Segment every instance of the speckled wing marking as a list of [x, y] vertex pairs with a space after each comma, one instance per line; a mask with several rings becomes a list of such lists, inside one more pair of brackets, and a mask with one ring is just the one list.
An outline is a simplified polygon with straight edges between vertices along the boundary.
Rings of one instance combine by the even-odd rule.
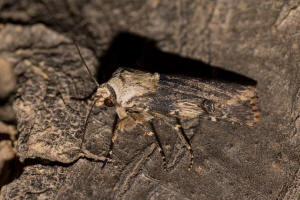
[[[183, 76], [167, 75], [160, 74], [156, 83], [152, 90], [145, 92], [141, 95], [134, 95], [129, 101], [128, 108], [143, 111], [141, 110], [146, 110], [151, 113], [159, 115], [187, 118], [196, 118], [198, 117], [208, 119], [215, 121], [223, 120], [224, 121], [252, 126], [259, 121], [259, 113], [257, 104], [256, 89], [254, 85], [241, 84], [234, 82], [223, 82], [216, 80], [203, 79]], [[157, 78], [157, 74], [152, 75]]]

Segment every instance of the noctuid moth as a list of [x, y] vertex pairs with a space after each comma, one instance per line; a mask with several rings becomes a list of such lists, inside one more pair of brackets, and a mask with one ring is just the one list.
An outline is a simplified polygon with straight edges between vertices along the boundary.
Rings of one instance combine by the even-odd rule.
[[166, 159], [161, 145], [151, 123], [155, 119], [163, 119], [167, 117], [171, 117], [176, 118], [178, 124], [174, 127], [179, 137], [189, 152], [190, 156], [190, 160], [189, 171], [193, 165], [193, 153], [191, 145], [185, 135], [180, 123], [180, 119], [186, 118], [190, 119], [195, 118], [201, 118], [210, 120], [215, 122], [220, 121], [226, 121], [243, 125], [252, 126], [259, 121], [259, 113], [257, 105], [256, 90], [254, 85], [241, 84], [233, 82], [224, 82], [216, 80], [210, 80], [197, 77], [192, 77], [180, 75], [176, 75], [153, 73], [140, 70], [122, 67], [115, 71], [113, 75], [107, 82], [100, 85], [92, 75], [80, 53], [79, 47], [75, 44], [79, 54], [88, 72], [97, 86], [97, 90], [90, 110], [87, 117], [85, 127], [90, 114], [94, 106], [103, 106], [114, 107], [118, 118], [118, 121], [114, 130], [109, 151], [103, 167], [112, 155], [113, 147], [118, 135], [118, 131], [128, 130], [137, 125], [142, 126], [148, 135], [153, 135], [157, 138], [158, 149], [160, 152], [166, 168]]

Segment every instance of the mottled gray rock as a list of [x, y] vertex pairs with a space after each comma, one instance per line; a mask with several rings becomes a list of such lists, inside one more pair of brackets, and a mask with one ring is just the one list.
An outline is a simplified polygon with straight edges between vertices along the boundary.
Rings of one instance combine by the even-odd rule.
[[[18, 96], [14, 106], [17, 113], [19, 137], [18, 154], [22, 159], [34, 159], [36, 164], [26, 166], [23, 175], [1, 189], [1, 199], [17, 198], [100, 199], [297, 199], [300, 193], [299, 183], [299, 104], [299, 34], [298, 23], [300, 15], [299, 2], [295, 1], [200, 1], [114, 1], [68, 1], [44, 2], [25, 1], [17, 5], [10, 1], [3, 1], [0, 6], [0, 20], [21, 25], [17, 26], [8, 24], [0, 29], [0, 57], [4, 58], [14, 66], [19, 78]], [[82, 143], [83, 126], [90, 104], [89, 100], [95, 88], [82, 65], [70, 38], [78, 40], [81, 45], [91, 49], [81, 48], [88, 65], [95, 71], [96, 60], [101, 58], [110, 46], [110, 42], [121, 30], [134, 33], [157, 41], [157, 46], [162, 50], [190, 58], [199, 59], [212, 65], [237, 72], [257, 80], [258, 86], [259, 106], [262, 114], [260, 124], [253, 128], [223, 123], [217, 123], [201, 120], [184, 121], [183, 126], [191, 140], [195, 156], [195, 165], [191, 172], [187, 172], [188, 156], [171, 128], [163, 122], [159, 121], [155, 124], [167, 154], [170, 171], [163, 171], [159, 154], [152, 144], [153, 138], [144, 135], [144, 131], [138, 128], [129, 133], [121, 133], [114, 147], [113, 161], [102, 170], [100, 161], [106, 153], [111, 135], [114, 114], [112, 110], [95, 110], [90, 118], [85, 136]], [[32, 187], [27, 181], [31, 183], [39, 182], [25, 171], [44, 177], [41, 187]], [[44, 22], [48, 27], [41, 25], [33, 25], [37, 22]], [[105, 65], [100, 62], [100, 72]], [[20, 36], [24, 40], [14, 40]], [[52, 28], [61, 33], [48, 30]], [[130, 55], [129, 46], [126, 55]], [[169, 123], [175, 124], [171, 118]], [[43, 170], [39, 170], [41, 162]], [[74, 98], [86, 99], [82, 101]]]
[[[91, 82], [82, 80], [87, 76], [84, 68], [80, 68], [81, 64], [78, 55], [75, 58], [70, 55], [77, 53], [75, 47], [71, 44], [69, 40], [49, 30], [44, 25], [39, 25], [23, 28], [9, 25], [2, 29], [0, 34], [2, 38], [6, 38], [2, 44], [2, 48], [18, 49], [15, 57], [8, 52], [8, 56], [13, 60], [17, 60], [15, 68], [16, 73], [20, 76], [18, 80], [19, 86], [17, 95], [21, 95], [16, 100], [14, 105], [16, 112], [18, 123], [18, 130], [20, 133], [18, 140], [18, 155], [21, 160], [37, 157], [53, 161], [68, 163], [78, 159], [81, 155], [81, 144], [82, 128], [88, 108], [88, 105], [80, 101], [75, 101], [72, 103], [71, 97], [77, 98], [81, 98], [92, 93], [94, 87]], [[19, 30], [18, 34], [25, 39], [22, 44], [6, 44], [11, 42], [8, 38], [14, 34], [15, 29]], [[86, 62], [93, 66], [88, 57]], [[83, 49], [84, 54], [89, 53], [91, 57], [91, 53]], [[32, 41], [28, 38], [34, 38], [37, 42]], [[26, 46], [32, 46], [27, 50]], [[80, 93], [77, 96], [76, 92]], [[54, 42], [52, 44], [49, 40]]]
[[54, 199], [57, 193], [61, 186], [65, 183], [66, 175], [64, 167], [54, 166], [50, 167], [37, 164], [32, 166], [30, 165], [24, 168], [21, 176], [11, 184], [11, 187], [4, 187], [3, 186], [0, 199]]

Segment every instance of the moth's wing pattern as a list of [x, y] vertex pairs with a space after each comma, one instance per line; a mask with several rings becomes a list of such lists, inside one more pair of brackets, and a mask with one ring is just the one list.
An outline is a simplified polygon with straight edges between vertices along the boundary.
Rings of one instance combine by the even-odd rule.
[[[222, 120], [252, 126], [258, 121], [259, 114], [256, 103], [255, 85], [209, 79], [197, 78], [184, 76], [168, 75], [145, 72], [133, 69], [119, 68], [108, 82], [109, 87], [113, 89], [116, 97], [117, 107], [117, 112], [121, 120], [128, 118], [134, 119], [135, 123], [145, 126], [145, 131], [148, 122], [154, 118], [175, 117], [179, 122], [179, 118], [195, 118], [200, 117], [209, 119], [213, 121]], [[193, 165], [193, 152], [190, 143], [184, 136], [183, 130], [179, 123], [175, 127], [180, 138], [190, 153], [190, 164], [189, 171]], [[158, 136], [156, 139], [165, 165], [166, 161], [164, 153], [159, 141]], [[114, 143], [115, 139], [112, 139], [112, 144]], [[110, 149], [110, 154], [112, 153], [112, 149]]]
[[159, 79], [154, 92], [150, 91], [139, 96], [132, 98], [130, 102], [132, 108], [139, 110], [147, 110], [152, 113], [157, 115], [172, 116], [187, 118], [195, 118], [199, 117], [216, 121], [220, 120], [245, 125], [252, 126], [259, 121], [259, 113], [257, 103], [256, 89], [255, 85], [235, 82], [227, 82], [216, 80], [203, 79], [183, 76], [169, 75], [160, 74]]

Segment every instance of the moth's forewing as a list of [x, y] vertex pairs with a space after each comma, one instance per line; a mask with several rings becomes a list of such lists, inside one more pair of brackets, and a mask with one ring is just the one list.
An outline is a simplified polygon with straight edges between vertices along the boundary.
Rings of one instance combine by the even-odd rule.
[[225, 81], [214, 79], [212, 80], [208, 79], [174, 75], [154, 74], [130, 69], [123, 69], [116, 72], [114, 76], [116, 82], [123, 87], [116, 93], [127, 94], [127, 98], [122, 100], [122, 106], [130, 110], [142, 111], [146, 111], [155, 115], [159, 115], [188, 118], [197, 118], [197, 117], [209, 119], [213, 121], [221, 120], [241, 124], [252, 126], [259, 121], [259, 112], [257, 106], [256, 94], [255, 91], [256, 87], [252, 84]]
[[[169, 104], [170, 114], [174, 114], [183, 117], [191, 118], [198, 117], [208, 118], [214, 121], [222, 120], [252, 126], [259, 121], [259, 115], [257, 105], [256, 89], [255, 85], [248, 85], [243, 83], [223, 81], [215, 79], [212, 80], [182, 76], [160, 75], [157, 93], [160, 98], [161, 105]], [[156, 104], [154, 101], [152, 104]]]

